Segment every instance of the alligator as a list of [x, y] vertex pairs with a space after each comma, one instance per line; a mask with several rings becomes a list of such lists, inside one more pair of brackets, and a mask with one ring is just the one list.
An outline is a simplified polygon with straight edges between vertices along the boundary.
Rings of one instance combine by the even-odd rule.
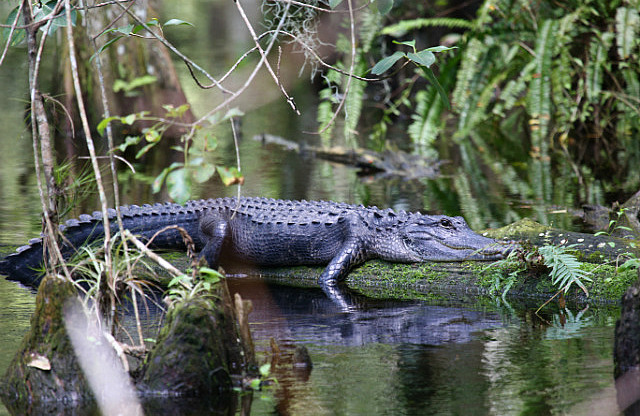
[[[211, 267], [237, 262], [258, 266], [327, 265], [319, 278], [320, 285], [330, 297], [335, 298], [338, 282], [342, 281], [352, 268], [370, 259], [407, 263], [433, 261], [491, 260], [503, 258], [513, 247], [480, 235], [471, 230], [463, 218], [440, 215], [431, 215], [326, 201], [296, 201], [246, 197], [241, 199], [225, 198], [191, 201], [183, 205], [171, 203], [138, 206], [134, 205], [120, 207], [124, 227], [146, 241], [168, 225], [179, 225], [192, 237], [196, 248]], [[43, 249], [41, 238], [35, 238], [0, 262], [0, 273], [29, 286], [36, 286], [42, 278], [37, 270], [42, 262]], [[67, 221], [60, 228], [64, 235], [63, 253], [67, 258], [80, 246], [101, 238], [104, 233], [101, 211]], [[172, 229], [155, 236], [151, 247], [171, 249], [184, 249], [185, 245], [179, 231]], [[111, 221], [112, 232], [118, 231], [115, 221]], [[117, 211], [109, 209], [109, 216], [114, 219]]]

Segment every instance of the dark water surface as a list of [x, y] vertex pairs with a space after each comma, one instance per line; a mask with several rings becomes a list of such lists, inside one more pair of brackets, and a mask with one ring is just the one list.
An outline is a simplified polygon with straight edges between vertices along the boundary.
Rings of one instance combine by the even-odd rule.
[[[612, 342], [616, 311], [609, 308], [591, 308], [578, 313], [567, 310], [538, 318], [527, 308], [498, 307], [486, 302], [450, 305], [434, 304], [418, 301], [364, 300], [360, 312], [341, 314], [319, 289], [284, 287], [249, 278], [230, 279], [231, 290], [252, 301], [254, 309], [249, 318], [261, 362], [269, 361], [271, 338], [276, 341], [284, 355], [298, 345], [305, 345], [314, 365], [310, 372], [295, 370], [283, 364], [273, 370], [279, 384], [254, 395], [251, 414], [271, 414], [276, 410], [282, 413], [312, 415], [323, 414], [452, 414], [456, 415], [559, 414], [618, 414], [613, 383]], [[0, 372], [4, 373], [28, 328], [35, 295], [11, 282], [0, 279]]]

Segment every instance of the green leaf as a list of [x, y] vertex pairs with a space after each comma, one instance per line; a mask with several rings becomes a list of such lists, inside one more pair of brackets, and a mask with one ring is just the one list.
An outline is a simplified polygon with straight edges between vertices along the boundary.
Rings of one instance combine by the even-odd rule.
[[441, 98], [441, 100], [445, 105], [447, 109], [451, 108], [447, 93], [439, 82], [435, 75], [431, 69], [432, 68], [422, 68], [425, 74], [427, 79], [434, 85], [438, 92]]
[[216, 171], [216, 167], [209, 163], [205, 163], [193, 170], [193, 176], [196, 182], [203, 183], [210, 179], [214, 175]]
[[270, 373], [271, 368], [270, 363], [268, 363], [261, 365], [259, 368], [259, 372], [262, 377], [268, 377]]
[[108, 48], [113, 44], [120, 39], [124, 37], [125, 36], [118, 36], [108, 41], [95, 53], [91, 56], [90, 61], [90, 62], [99, 54]]
[[242, 184], [244, 181], [244, 179], [240, 172], [234, 167], [228, 168], [226, 167], [216, 166], [216, 169], [221, 179], [225, 186], [229, 186], [235, 184]]
[[168, 117], [178, 118], [182, 117], [185, 113], [190, 107], [191, 106], [187, 103], [188, 104], [183, 104], [178, 107], [177, 108], [170, 104], [166, 104], [162, 106], [164, 108], [166, 112], [165, 116]]
[[180, 168], [172, 171], [167, 175], [166, 182], [169, 196], [178, 203], [182, 204], [189, 200], [191, 193], [191, 184], [185, 168]]
[[163, 26], [163, 27], [170, 26], [177, 26], [182, 25], [195, 26], [191, 23], [183, 20], [177, 19], [169, 19]]
[[156, 145], [156, 142], [153, 142], [146, 145], [136, 154], [135, 158], [138, 159], [148, 152], [148, 151]]
[[375, 64], [371, 71], [375, 75], [379, 75], [385, 72], [389, 69], [399, 60], [406, 56], [405, 52], [400, 51], [396, 51], [395, 53], [390, 56], [384, 58]]
[[435, 63], [436, 59], [434, 53], [427, 50], [423, 50], [417, 53], [411, 53], [411, 52], [407, 54], [407, 58], [417, 64], [428, 68]]
[[377, 0], [375, 1], [376, 7], [377, 9], [380, 14], [384, 15], [388, 14], [391, 10], [394, 4], [393, 0]]
[[[45, 19], [50, 19], [56, 7], [57, 1], [53, 0], [43, 4], [41, 3], [41, 7], [36, 5], [33, 9], [33, 16], [34, 22], [39, 22]], [[51, 20], [48, 35], [52, 35], [58, 28], [67, 26], [66, 13], [62, 10]], [[72, 26], [76, 26], [77, 14], [77, 10], [71, 10], [71, 22]], [[43, 25], [40, 30], [44, 31], [47, 25]]]
[[[18, 7], [15, 7], [9, 14], [5, 22], [6, 27], [3, 30], [4, 37], [6, 40], [11, 32], [11, 27], [14, 23], [18, 17]], [[10, 46], [16, 46], [22, 43], [26, 36], [26, 31], [23, 29], [16, 29], [13, 34]], [[17, 24], [19, 25], [20, 21], [18, 20]]]
[[155, 193], [159, 192], [166, 177], [172, 170], [183, 167], [185, 165], [180, 162], [174, 162], [168, 167], [163, 170], [154, 180], [152, 184], [152, 191]]
[[137, 114], [135, 113], [125, 116], [120, 118], [120, 120], [123, 124], [127, 125], [131, 125], [135, 122], [137, 118]]
[[440, 45], [438, 46], [436, 46], [424, 49], [423, 51], [428, 51], [436, 53], [455, 49], [459, 48], [457, 46], [449, 47], [448, 47]]
[[153, 128], [143, 129], [144, 136], [146, 141], [150, 143], [156, 143], [162, 138], [161, 133], [157, 130]]
[[261, 380], [259, 378], [255, 378], [251, 380], [250, 384], [250, 388], [254, 390], [259, 390], [261, 384]]
[[229, 109], [225, 114], [222, 120], [225, 121], [233, 117], [240, 117], [244, 115], [244, 112], [243, 112], [239, 109], [236, 107]]
[[402, 20], [397, 23], [385, 27], [379, 32], [384, 35], [390, 35], [395, 37], [399, 37], [403, 36], [410, 31], [427, 27], [437, 27], [458, 28], [469, 29], [473, 28], [473, 23], [465, 19], [449, 18], [417, 18], [419, 19]]
[[397, 41], [393, 40], [395, 41], [391, 41], [395, 44], [409, 46], [415, 51], [415, 40], [405, 41]]
[[343, 0], [329, 0], [329, 5], [331, 9], [335, 9], [337, 6], [341, 4]]
[[139, 144], [141, 140], [141, 136], [126, 136], [125, 138], [125, 142], [119, 145], [118, 149], [123, 152], [130, 146]]
[[200, 274], [206, 278], [208, 282], [213, 283], [217, 283], [222, 277], [223, 279], [223, 275], [216, 270], [204, 266], [199, 268], [199, 270]]
[[172, 287], [181, 284], [179, 283], [183, 280], [189, 279], [185, 274], [178, 276], [172, 278], [168, 284], [168, 287]]
[[130, 81], [121, 80], [119, 79], [114, 81], [113, 88], [114, 92], [124, 91], [125, 92], [129, 92], [137, 88], [141, 87], [145, 85], [151, 84], [157, 81], [157, 77], [148, 74], [140, 77], [137, 77]]
[[103, 135], [106, 128], [109, 123], [114, 120], [119, 119], [120, 119], [120, 117], [114, 116], [103, 119], [99, 124], [98, 124], [96, 128], [99, 134]]
[[638, 35], [640, 23], [640, 16], [638, 10], [631, 7], [621, 7], [616, 10], [616, 14], [615, 18], [616, 22], [615, 26], [617, 35], [616, 39], [618, 54], [621, 59], [626, 60], [631, 56], [634, 45]]

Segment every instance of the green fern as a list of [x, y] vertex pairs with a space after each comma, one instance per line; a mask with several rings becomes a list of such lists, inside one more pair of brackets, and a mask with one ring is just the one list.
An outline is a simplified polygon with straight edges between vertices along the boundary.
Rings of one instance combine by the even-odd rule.
[[635, 46], [638, 44], [638, 36], [640, 32], [640, 16], [637, 9], [624, 7], [621, 7], [616, 10], [615, 22], [616, 32], [616, 39], [618, 54], [621, 59], [628, 59], [631, 55]]
[[[413, 122], [408, 129], [408, 133], [417, 150], [424, 156], [431, 157], [437, 157], [437, 153], [434, 147], [434, 143], [445, 124], [445, 119], [443, 113], [445, 109], [445, 105], [434, 85], [428, 84], [424, 90], [418, 92], [415, 99], [417, 104], [415, 111], [412, 117]], [[445, 91], [450, 90], [455, 80], [455, 71], [453, 70], [458, 64], [458, 58], [452, 58], [447, 60], [440, 72], [439, 81]]]
[[588, 277], [588, 273], [581, 269], [581, 262], [577, 260], [576, 256], [568, 252], [574, 247], [572, 246], [556, 246], [548, 245], [539, 248], [539, 252], [543, 256], [545, 265], [551, 269], [550, 276], [553, 284], [558, 287], [563, 293], [567, 293], [570, 288], [574, 283], [580, 287], [587, 296], [589, 295], [588, 291], [583, 281], [593, 281]]
[[413, 30], [429, 27], [441, 27], [454, 28], [471, 29], [473, 25], [470, 21], [462, 19], [452, 18], [417, 18], [419, 19], [404, 20], [386, 27], [379, 32], [384, 35], [390, 35], [394, 37], [400, 37]]
[[[348, 144], [356, 146], [356, 144], [353, 139], [356, 132], [364, 101], [364, 97], [366, 82], [354, 79], [351, 79], [350, 87], [346, 99], [344, 106], [344, 136]], [[354, 73], [360, 73], [366, 71], [366, 64], [356, 56], [357, 61], [354, 67]], [[345, 77], [344, 84], [346, 86], [347, 79]]]

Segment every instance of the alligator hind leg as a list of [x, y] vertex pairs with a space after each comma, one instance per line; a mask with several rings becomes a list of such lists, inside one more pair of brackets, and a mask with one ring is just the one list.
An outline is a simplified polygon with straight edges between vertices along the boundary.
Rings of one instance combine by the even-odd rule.
[[200, 231], [206, 242], [204, 248], [200, 251], [200, 256], [205, 258], [211, 268], [218, 268], [219, 258], [224, 243], [229, 233], [229, 225], [226, 220], [214, 214], [209, 214], [202, 217], [200, 221]]

